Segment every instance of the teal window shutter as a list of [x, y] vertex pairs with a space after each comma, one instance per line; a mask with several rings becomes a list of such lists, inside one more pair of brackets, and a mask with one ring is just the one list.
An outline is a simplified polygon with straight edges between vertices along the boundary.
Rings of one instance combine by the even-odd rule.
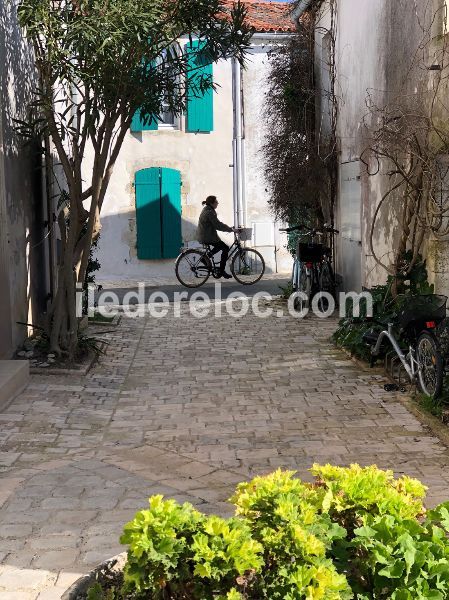
[[175, 258], [179, 253], [182, 244], [181, 219], [181, 181], [180, 172], [176, 170], [167, 168], [161, 168], [161, 183], [162, 243], [162, 258]]
[[157, 259], [162, 257], [161, 246], [161, 193], [160, 168], [151, 168], [138, 171], [135, 176], [136, 210], [137, 232], [137, 254], [139, 259]]
[[[130, 128], [131, 132], [147, 131], [158, 130], [158, 121], [156, 115], [152, 115], [152, 119], [145, 124], [141, 116], [139, 108], [133, 116]], [[150, 60], [150, 64], [147, 68], [147, 73], [155, 68], [155, 62]]]
[[140, 114], [140, 110], [137, 110], [132, 119], [130, 128], [131, 132], [136, 132], [148, 130], [158, 130], [158, 123], [157, 118], [153, 115], [151, 122], [145, 124], [141, 118]]
[[208, 59], [207, 55], [200, 51], [205, 42], [197, 40], [187, 43], [185, 48], [188, 58], [188, 65], [189, 71], [187, 83], [187, 101], [186, 130], [189, 132], [213, 132], [213, 90], [209, 89], [203, 93], [196, 88], [195, 82], [206, 76], [212, 78], [213, 74], [212, 65]]
[[182, 242], [181, 203], [181, 179], [179, 171], [167, 168], [151, 168], [138, 171], [135, 176], [136, 210], [137, 232], [137, 254], [139, 259], [146, 259], [175, 258], [179, 253]]

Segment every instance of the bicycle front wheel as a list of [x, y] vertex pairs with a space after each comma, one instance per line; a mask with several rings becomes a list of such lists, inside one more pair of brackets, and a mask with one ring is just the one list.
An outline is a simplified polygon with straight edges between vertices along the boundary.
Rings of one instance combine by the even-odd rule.
[[294, 298], [294, 310], [301, 312], [309, 307], [310, 303], [311, 291], [311, 276], [304, 264], [298, 262], [297, 267], [299, 271], [298, 283], [296, 291], [302, 293]]
[[321, 265], [319, 279], [319, 288], [318, 295], [319, 295], [318, 306], [319, 310], [324, 313], [328, 311], [329, 305], [329, 298], [319, 294], [323, 293], [329, 294], [335, 301], [335, 286], [334, 279], [331, 266], [328, 262], [323, 262]]
[[252, 285], [259, 281], [262, 277], [265, 271], [265, 263], [262, 255], [257, 250], [250, 248], [241, 248], [234, 256], [231, 263], [231, 273], [238, 282], [244, 285]]
[[416, 351], [419, 371], [418, 372], [419, 383], [422, 391], [425, 395], [436, 400], [441, 393], [443, 384], [443, 359], [436, 339], [430, 332], [422, 332], [418, 338]]
[[175, 264], [175, 270], [176, 276], [179, 282], [186, 287], [195, 288], [202, 286], [208, 279], [212, 270], [212, 266], [210, 261], [204, 251], [195, 249], [189, 249], [179, 255]]

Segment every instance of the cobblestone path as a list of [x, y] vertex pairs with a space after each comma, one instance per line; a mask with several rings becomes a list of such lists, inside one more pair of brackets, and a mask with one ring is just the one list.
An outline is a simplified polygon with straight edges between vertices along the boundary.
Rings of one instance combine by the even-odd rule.
[[85, 378], [74, 376], [34, 376], [29, 386], [0, 416], [0, 600], [48, 600], [59, 597], [73, 580], [99, 562], [123, 550], [117, 541], [123, 525], [152, 493], [161, 493], [194, 503], [203, 510], [230, 514], [225, 501], [238, 481], [279, 467], [296, 468], [304, 478], [313, 462], [376, 464], [421, 478], [430, 486], [429, 505], [449, 497], [449, 454], [446, 448], [401, 405], [394, 395], [384, 393], [381, 377], [360, 368], [327, 343], [336, 321], [311, 318], [299, 322], [291, 317], [260, 319], [251, 314], [237, 320], [229, 316], [196, 319], [182, 308], [183, 317], [124, 319], [118, 328], [104, 335], [111, 341], [108, 353]]

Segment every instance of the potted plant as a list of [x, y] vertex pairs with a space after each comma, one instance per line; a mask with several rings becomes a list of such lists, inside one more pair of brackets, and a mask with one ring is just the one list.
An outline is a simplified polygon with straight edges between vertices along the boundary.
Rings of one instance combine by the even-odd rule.
[[203, 514], [187, 503], [182, 505], [157, 495], [150, 498], [150, 508], [138, 512], [133, 520], [125, 526], [121, 542], [129, 547], [126, 555], [113, 565], [107, 563], [76, 584], [63, 596], [64, 600], [126, 600], [130, 599], [167, 600], [334, 600], [355, 598], [359, 600], [377, 599], [408, 600], [425, 599], [440, 600], [449, 599], [449, 502], [427, 512], [423, 505], [426, 488], [418, 481], [405, 476], [395, 479], [391, 471], [353, 465], [347, 468], [315, 465], [310, 469], [315, 478], [313, 483], [304, 483], [291, 471], [279, 471], [239, 484], [231, 500], [236, 508], [235, 517], [227, 519]]

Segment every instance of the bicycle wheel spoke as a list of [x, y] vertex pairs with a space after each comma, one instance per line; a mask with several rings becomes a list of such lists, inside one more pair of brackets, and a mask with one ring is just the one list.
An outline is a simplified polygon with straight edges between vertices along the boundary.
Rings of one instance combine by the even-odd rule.
[[205, 256], [204, 251], [192, 249], [185, 252], [179, 256], [176, 262], [176, 275], [181, 284], [187, 287], [199, 287], [208, 279], [210, 274], [208, 260]]
[[442, 369], [441, 358], [434, 340], [426, 332], [419, 337], [417, 352], [419, 365], [419, 379], [421, 386], [423, 392], [430, 397], [435, 398], [440, 392], [442, 381]]
[[248, 248], [243, 248], [233, 258], [231, 266], [231, 270], [236, 280], [240, 283], [247, 285], [255, 283], [260, 280], [264, 273], [265, 269], [265, 264], [262, 255], [254, 249]]

